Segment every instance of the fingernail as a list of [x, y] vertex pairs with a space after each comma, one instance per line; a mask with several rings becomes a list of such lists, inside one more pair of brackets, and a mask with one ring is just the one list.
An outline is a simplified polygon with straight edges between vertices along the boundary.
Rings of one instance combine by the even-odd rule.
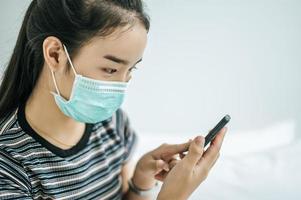
[[195, 141], [197, 145], [201, 145], [202, 141], [202, 137], [198, 136], [195, 138]]

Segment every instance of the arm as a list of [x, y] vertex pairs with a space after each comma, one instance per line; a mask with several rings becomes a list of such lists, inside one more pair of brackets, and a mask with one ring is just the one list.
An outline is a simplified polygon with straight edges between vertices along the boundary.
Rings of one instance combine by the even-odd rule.
[[133, 177], [132, 181], [133, 181], [134, 185], [143, 190], [147, 190], [151, 188], [155, 185], [156, 181], [153, 176], [145, 175], [144, 170], [137, 170], [137, 165], [131, 160], [133, 153], [136, 148], [137, 142], [138, 142], [138, 138], [135, 132], [132, 128], [128, 117], [125, 112], [124, 113], [121, 109], [117, 111], [117, 129], [123, 141], [125, 150], [124, 157], [123, 165], [121, 174], [123, 183], [123, 199], [128, 200], [149, 200], [154, 198], [148, 197], [140, 196], [130, 190], [129, 189], [128, 181]]

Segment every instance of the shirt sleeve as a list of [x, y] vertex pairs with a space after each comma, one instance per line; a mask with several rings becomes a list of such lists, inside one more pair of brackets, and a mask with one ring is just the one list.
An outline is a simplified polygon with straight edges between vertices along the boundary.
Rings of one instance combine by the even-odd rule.
[[121, 134], [125, 151], [124, 152], [124, 164], [128, 162], [132, 158], [135, 151], [137, 147], [138, 139], [138, 137], [135, 131], [132, 127], [129, 120], [128, 116], [123, 110], [119, 109], [117, 113], [117, 117], [119, 118], [117, 124], [119, 126], [120, 134]]
[[1, 200], [16, 199], [20, 199], [25, 200], [32, 199], [28, 188], [28, 184], [24, 180], [23, 176], [23, 172], [20, 171], [20, 166], [18, 166], [12, 158], [8, 157], [9, 156], [0, 149], [0, 198]]

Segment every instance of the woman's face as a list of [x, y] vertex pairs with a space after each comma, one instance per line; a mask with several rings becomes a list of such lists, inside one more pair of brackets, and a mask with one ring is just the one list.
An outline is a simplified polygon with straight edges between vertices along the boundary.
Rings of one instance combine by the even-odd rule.
[[[147, 41], [147, 32], [145, 28], [142, 24], [138, 23], [130, 28], [126, 27], [116, 29], [115, 32], [105, 38], [101, 37], [95, 37], [80, 49], [72, 59], [73, 66], [78, 74], [97, 80], [126, 82], [130, 80], [132, 72], [135, 70], [135, 65], [141, 61]], [[61, 59], [57, 59], [60, 63], [56, 66], [51, 66], [53, 61], [48, 62], [48, 67], [54, 71], [56, 81], [61, 94], [64, 98], [69, 99], [71, 92], [74, 79], [74, 74], [72, 69], [69, 69], [67, 73], [65, 69], [69, 67], [67, 57], [63, 49], [60, 49], [58, 55], [62, 57]], [[51, 58], [51, 52], [47, 53], [44, 52], [44, 56], [47, 64], [47, 55]], [[51, 78], [52, 85], [50, 87], [55, 92], [54, 84]], [[48, 49], [56, 49], [54, 48], [44, 48], [44, 51]], [[47, 46], [47, 42], [44, 42], [44, 46]], [[49, 42], [48, 46], [51, 46], [52, 42]]]
[[146, 46], [147, 38], [147, 31], [142, 25], [138, 24], [127, 30], [125, 30], [119, 29], [108, 37], [103, 39], [99, 38], [95, 38], [86, 45], [81, 48], [78, 54], [73, 61], [74, 66], [77, 72], [78, 73], [84, 76], [99, 80], [114, 81], [118, 81], [125, 82], [129, 81], [131, 77], [131, 73], [137, 63], [139, 63], [142, 59], [143, 53]]

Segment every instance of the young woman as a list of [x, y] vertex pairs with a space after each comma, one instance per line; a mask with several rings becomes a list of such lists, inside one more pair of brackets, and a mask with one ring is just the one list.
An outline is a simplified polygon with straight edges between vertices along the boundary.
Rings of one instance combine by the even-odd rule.
[[[205, 178], [219, 156], [219, 152], [226, 129], [222, 131], [211, 144], [207, 151], [203, 153], [204, 138], [200, 136], [185, 143], [176, 145], [164, 144], [142, 156], [136, 165], [131, 165], [130, 159], [138, 138], [130, 125], [128, 117], [120, 108], [123, 101], [127, 85], [131, 78], [131, 72], [135, 69], [135, 65], [141, 61], [146, 44], [150, 21], [144, 12], [141, 0], [33, 0], [27, 11], [11, 58], [1, 83], [0, 94], [0, 199], [148, 199], [152, 198], [149, 193], [158, 181], [164, 181], [157, 199], [186, 200], [190, 195]], [[179, 154], [182, 159], [175, 159]], [[187, 155], [182, 154], [188, 150]]]

